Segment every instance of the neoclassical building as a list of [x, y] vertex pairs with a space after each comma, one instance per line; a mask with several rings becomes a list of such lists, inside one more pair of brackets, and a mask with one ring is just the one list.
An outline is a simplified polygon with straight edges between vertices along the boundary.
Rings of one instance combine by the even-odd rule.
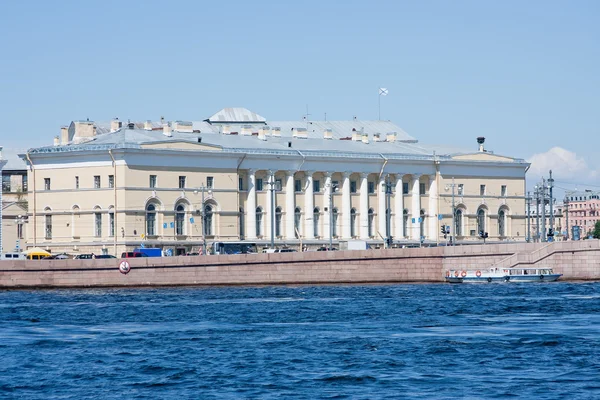
[[[111, 122], [74, 121], [55, 138], [53, 146], [31, 149], [21, 157], [28, 163], [29, 201], [28, 246], [40, 246], [52, 251], [116, 253], [142, 245], [171, 249], [175, 254], [198, 250], [204, 241], [247, 241], [265, 245], [274, 240], [276, 245], [317, 247], [331, 241], [362, 239], [383, 247], [385, 237], [392, 236], [395, 245], [444, 242], [441, 226], [453, 226], [457, 241], [479, 241], [479, 231], [488, 232], [488, 240], [524, 240], [526, 231], [525, 217], [525, 175], [529, 165], [523, 160], [494, 154], [484, 149], [482, 137], [472, 151], [449, 146], [422, 144], [390, 121], [270, 121], [244, 108], [226, 108], [202, 121]], [[453, 225], [452, 206], [457, 212]]]

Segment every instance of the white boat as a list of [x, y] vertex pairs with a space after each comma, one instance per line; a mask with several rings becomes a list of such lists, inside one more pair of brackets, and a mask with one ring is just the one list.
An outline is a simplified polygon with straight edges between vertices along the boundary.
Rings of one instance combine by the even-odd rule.
[[491, 269], [471, 270], [464, 269], [458, 270], [450, 270], [446, 271], [446, 282], [453, 283], [480, 283], [503, 282], [552, 282], [557, 280], [563, 275], [554, 273], [551, 268], [511, 268], [507, 269], [489, 268]]

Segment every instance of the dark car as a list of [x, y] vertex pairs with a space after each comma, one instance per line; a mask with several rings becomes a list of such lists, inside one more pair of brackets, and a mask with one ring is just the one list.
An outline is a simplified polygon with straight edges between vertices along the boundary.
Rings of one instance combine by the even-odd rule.
[[96, 255], [95, 258], [98, 259], [116, 259], [116, 256], [112, 255], [104, 254], [100, 255]]
[[121, 258], [132, 258], [143, 257], [147, 257], [147, 255], [140, 252], [124, 252], [121, 254]]
[[317, 251], [336, 251], [338, 250], [334, 247], [332, 248], [328, 248], [323, 246], [323, 247], [318, 248]]
[[90, 254], [78, 254], [73, 258], [76, 259], [94, 259], [96, 256], [92, 253], [88, 253]]

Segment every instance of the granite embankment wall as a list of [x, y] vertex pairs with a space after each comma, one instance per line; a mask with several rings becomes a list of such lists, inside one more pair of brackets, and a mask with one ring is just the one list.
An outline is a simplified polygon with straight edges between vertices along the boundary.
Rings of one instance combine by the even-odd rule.
[[25, 261], [0, 261], [0, 288], [147, 286], [180, 285], [243, 285], [288, 284], [373, 283], [398, 282], [442, 282], [447, 269], [481, 269], [493, 267], [506, 268], [521, 266], [526, 267], [534, 266], [551, 267], [564, 275], [563, 280], [600, 280], [600, 240], [545, 244], [492, 244], [471, 246], [355, 251], [289, 253], [271, 254], [126, 259], [132, 265], [129, 274], [121, 274], [118, 268], [121, 259]]

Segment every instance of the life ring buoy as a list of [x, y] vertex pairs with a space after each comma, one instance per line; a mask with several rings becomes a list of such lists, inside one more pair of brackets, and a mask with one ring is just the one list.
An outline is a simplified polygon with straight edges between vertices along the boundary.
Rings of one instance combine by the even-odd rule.
[[540, 275], [540, 280], [543, 280], [544, 279], [544, 275]]
[[492, 282], [492, 278], [490, 277], [487, 278], [488, 283], [491, 283]]
[[463, 270], [461, 273], [461, 277], [463, 277], [463, 278], [467, 276], [467, 272]]
[[479, 270], [476, 271], [476, 276], [479, 277], [481, 276], [481, 271]]
[[456, 278], [457, 277], [459, 276], [459, 272], [457, 271], [456, 270], [454, 274]]

